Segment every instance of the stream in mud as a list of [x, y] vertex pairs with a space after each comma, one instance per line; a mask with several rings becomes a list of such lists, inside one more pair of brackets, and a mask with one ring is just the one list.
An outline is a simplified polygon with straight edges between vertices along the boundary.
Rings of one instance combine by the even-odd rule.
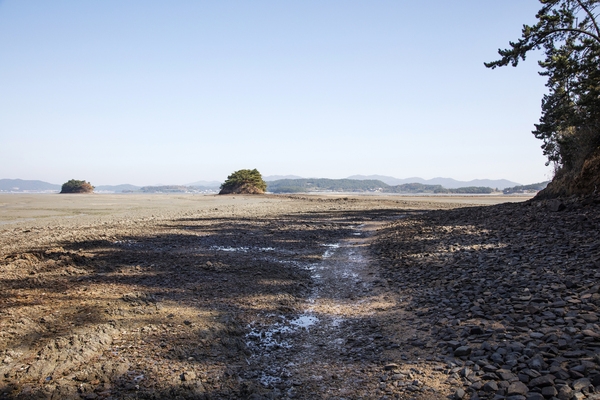
[[[250, 378], [257, 379], [263, 386], [273, 389], [276, 395], [293, 397], [296, 392], [306, 385], [317, 384], [329, 373], [330, 362], [337, 362], [346, 351], [345, 345], [357, 337], [356, 330], [361, 331], [360, 321], [372, 314], [374, 305], [370, 293], [375, 277], [369, 267], [366, 251], [368, 238], [374, 229], [374, 225], [369, 226], [361, 225], [355, 227], [350, 237], [337, 243], [325, 243], [321, 245], [324, 249], [321, 261], [298, 266], [311, 272], [312, 283], [302, 313], [292, 316], [271, 314], [267, 316], [272, 323], [268, 324], [252, 323], [247, 327], [246, 342], [247, 347], [253, 354], [246, 359], [250, 369], [256, 371]], [[345, 355], [349, 357], [357, 356], [361, 359], [361, 354]]]

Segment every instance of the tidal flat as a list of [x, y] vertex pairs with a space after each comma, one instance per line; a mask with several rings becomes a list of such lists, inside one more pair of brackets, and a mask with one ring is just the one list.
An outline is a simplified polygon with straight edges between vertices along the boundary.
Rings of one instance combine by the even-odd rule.
[[[203, 195], [9, 195], [0, 195], [0, 398], [257, 398], [394, 398], [443, 399], [454, 396], [532, 395], [546, 387], [592, 395], [598, 375], [600, 329], [598, 325], [600, 260], [598, 204], [569, 203], [562, 212], [552, 212], [548, 204], [511, 196], [427, 197], [324, 195], [209, 196]], [[543, 385], [534, 380], [551, 375]]]

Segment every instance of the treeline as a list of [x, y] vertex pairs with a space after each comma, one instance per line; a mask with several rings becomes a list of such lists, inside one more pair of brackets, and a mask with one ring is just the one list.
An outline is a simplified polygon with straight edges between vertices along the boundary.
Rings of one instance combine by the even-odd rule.
[[473, 186], [469, 187], [465, 187], [453, 189], [447, 189], [443, 188], [434, 192], [439, 193], [462, 194], [490, 194], [494, 192], [494, 189], [487, 187], [478, 187]]
[[267, 182], [267, 191], [274, 193], [328, 192], [357, 192], [390, 193], [432, 193], [441, 194], [445, 193], [460, 194], [488, 194], [494, 191], [491, 187], [468, 187], [453, 189], [447, 189], [439, 185], [429, 185], [418, 183], [411, 183], [393, 186], [387, 184], [379, 180], [330, 179], [283, 179], [274, 181]]
[[389, 186], [378, 180], [363, 180], [341, 179], [322, 179], [284, 179], [267, 182], [267, 191], [275, 193], [297, 193], [302, 192], [325, 191], [363, 192], [372, 191], [372, 192], [379, 191], [384, 187]]
[[546, 186], [551, 182], [546, 181], [544, 182], [536, 183], [528, 185], [524, 185], [507, 188], [506, 187], [503, 191], [504, 194], [527, 193], [540, 191], [546, 188]]

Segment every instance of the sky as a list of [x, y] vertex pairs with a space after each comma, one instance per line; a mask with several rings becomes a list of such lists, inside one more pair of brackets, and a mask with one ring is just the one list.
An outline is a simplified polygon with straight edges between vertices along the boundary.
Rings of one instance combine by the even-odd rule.
[[525, 184], [551, 179], [551, 166], [546, 166], [540, 143], [531, 133], [540, 116], [541, 99], [546, 92], [544, 77], [538, 76], [537, 53], [515, 68], [485, 69], [483, 62], [498, 59], [497, 50], [520, 37], [522, 24], [533, 24], [540, 4], [537, 0], [433, 0], [425, 2], [414, 0], [191, 1], [113, 0], [94, 1], [0, 0], [0, 178], [36, 179], [59, 184], [71, 179], [84, 179], [95, 185], [118, 184], [183, 184], [204, 180], [222, 181], [235, 170], [257, 168], [264, 176], [292, 174], [305, 177], [342, 178], [356, 174], [376, 174], [403, 178], [506, 179]]

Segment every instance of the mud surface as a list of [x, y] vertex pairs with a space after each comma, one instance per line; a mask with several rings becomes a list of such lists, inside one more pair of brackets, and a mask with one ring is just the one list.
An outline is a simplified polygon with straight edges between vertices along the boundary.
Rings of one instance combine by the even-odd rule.
[[0, 398], [96, 399], [145, 398], [302, 398], [395, 398], [442, 399], [455, 392], [458, 383], [448, 379], [449, 360], [434, 348], [416, 346], [406, 340], [419, 335], [419, 318], [409, 295], [392, 280], [381, 249], [373, 250], [378, 230], [409, 218], [420, 218], [426, 210], [453, 208], [508, 199], [470, 198], [407, 199], [398, 197], [238, 196], [130, 196], [86, 195], [75, 197], [0, 195]]

